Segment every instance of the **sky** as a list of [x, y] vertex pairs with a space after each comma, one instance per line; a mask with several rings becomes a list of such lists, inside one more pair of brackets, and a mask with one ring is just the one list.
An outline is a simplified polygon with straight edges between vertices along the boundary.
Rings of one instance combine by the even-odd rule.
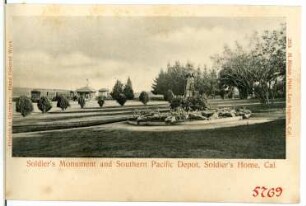
[[284, 18], [262, 18], [196, 17], [80, 17], [14, 17], [12, 30], [13, 46], [13, 87], [68, 89], [74, 90], [87, 85], [87, 78], [90, 86], [96, 89], [105, 88], [111, 89], [117, 79], [125, 83], [130, 76], [135, 92], [150, 91], [154, 79], [162, 68], [166, 68], [168, 63], [172, 64], [178, 60], [183, 63], [189, 62], [202, 67], [205, 63], [209, 68], [212, 63], [210, 57], [216, 54], [221, 53], [225, 44], [231, 46], [237, 41], [244, 44], [255, 31], [259, 32], [279, 28], [280, 23], [284, 23]]

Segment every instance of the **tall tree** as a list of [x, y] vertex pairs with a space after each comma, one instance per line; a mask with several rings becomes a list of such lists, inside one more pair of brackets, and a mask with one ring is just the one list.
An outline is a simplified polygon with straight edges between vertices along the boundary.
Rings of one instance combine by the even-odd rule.
[[[256, 38], [255, 47], [251, 53], [252, 60], [256, 66], [257, 70], [254, 76], [255, 82], [255, 86], [254, 90], [256, 95], [265, 103], [269, 103], [271, 99], [273, 100], [277, 92], [277, 88], [285, 89], [286, 81], [286, 25], [282, 24], [278, 30], [269, 31], [265, 31], [261, 36]], [[279, 84], [283, 84], [283, 87], [278, 87]], [[285, 90], [281, 92], [285, 95]]]
[[165, 72], [164, 72], [162, 68], [159, 74], [154, 80], [154, 82], [152, 86], [152, 93], [156, 94], [160, 94], [165, 95], [167, 90], [168, 90], [167, 76]]
[[132, 87], [132, 83], [130, 77], [128, 77], [126, 85], [125, 84], [123, 92], [128, 100], [130, 100], [134, 99], [134, 92]]
[[220, 83], [222, 86], [220, 87], [237, 87], [241, 98], [247, 98], [250, 93], [252, 92], [253, 82], [251, 71], [249, 68], [249, 57], [245, 50], [244, 51], [240, 44], [236, 43], [236, 46], [234, 50], [229, 49], [231, 48], [225, 46], [222, 56], [216, 57], [220, 59], [215, 60], [220, 67], [219, 78]]
[[193, 71], [193, 66], [191, 63], [187, 63], [186, 66], [182, 65], [179, 61], [176, 61], [174, 65], [171, 66], [169, 63], [167, 66], [167, 70], [165, 71], [162, 69], [159, 74], [154, 81], [153, 85], [152, 86], [152, 92], [155, 94], [159, 94], [166, 95], [167, 91], [170, 90], [176, 95], [184, 95], [186, 83], [186, 76], [189, 72]]
[[217, 73], [215, 69], [212, 69], [209, 74], [209, 78], [208, 83], [209, 84], [208, 89], [207, 95], [212, 96], [214, 99], [218, 92], [218, 77]]
[[123, 89], [124, 85], [120, 82], [122, 81], [117, 80], [113, 88], [111, 93], [109, 94], [111, 95], [113, 99], [117, 100], [118, 99], [120, 94], [123, 94]]

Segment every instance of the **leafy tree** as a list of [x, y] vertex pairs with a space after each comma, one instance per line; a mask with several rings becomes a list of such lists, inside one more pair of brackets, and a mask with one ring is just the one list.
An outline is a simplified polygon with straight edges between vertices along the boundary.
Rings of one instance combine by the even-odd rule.
[[57, 99], [57, 107], [61, 108], [62, 110], [63, 111], [67, 109], [69, 106], [70, 108], [70, 104], [68, 99], [63, 95], [59, 95]]
[[[256, 72], [254, 72], [254, 87], [255, 95], [260, 98], [261, 101], [265, 103], [270, 103], [270, 100], [274, 100], [278, 88], [282, 89], [286, 87], [278, 87], [277, 85], [281, 84], [286, 85], [286, 27], [283, 23], [278, 30], [269, 31], [265, 31], [261, 36], [262, 37], [255, 36], [255, 45], [250, 54], [251, 59], [253, 64], [256, 68]], [[281, 92], [284, 94], [286, 92]]]
[[134, 92], [132, 87], [132, 83], [130, 79], [130, 77], [129, 77], [125, 86], [123, 92], [124, 93], [128, 100], [130, 100], [134, 99]]
[[43, 96], [38, 100], [37, 105], [39, 110], [43, 112], [41, 113], [45, 113], [49, 111], [52, 107], [52, 102], [45, 96]]
[[251, 71], [249, 68], [250, 61], [247, 52], [243, 49], [241, 45], [236, 42], [235, 50], [231, 50], [229, 47], [225, 46], [222, 56], [218, 56], [214, 61], [218, 61], [220, 70], [219, 73], [219, 81], [222, 87], [237, 87], [242, 98], [247, 98], [250, 93], [252, 92], [252, 88], [253, 82]]
[[100, 107], [103, 107], [105, 100], [104, 101], [105, 97], [101, 95], [102, 96], [98, 96], [97, 99], [97, 101]]
[[110, 94], [114, 100], [117, 100], [119, 98], [120, 94], [123, 94], [123, 89], [124, 85], [118, 80], [117, 80], [113, 88], [111, 93]]
[[239, 89], [240, 98], [246, 98], [254, 92], [261, 102], [269, 103], [271, 98], [273, 100], [277, 93], [277, 88], [285, 88], [283, 87], [277, 87], [281, 81], [285, 85], [286, 80], [285, 76], [286, 70], [286, 38], [285, 25], [281, 25], [279, 30], [265, 31], [260, 37], [258, 33], [254, 33], [247, 49], [243, 48], [240, 44], [236, 43], [235, 49], [233, 50], [228, 47], [224, 48], [223, 54], [213, 57], [214, 64], [219, 70], [219, 79], [220, 87], [235, 87]]
[[148, 104], [146, 103], [149, 102], [149, 96], [147, 92], [143, 91], [140, 93], [139, 99], [144, 105]]
[[30, 98], [26, 96], [21, 96], [17, 99], [16, 104], [16, 112], [21, 113], [22, 116], [24, 117], [32, 113], [33, 109], [33, 107], [32, 102]]
[[86, 103], [86, 101], [83, 95], [81, 95], [78, 99], [78, 104], [82, 107], [80, 108], [84, 108], [84, 107]]
[[124, 105], [127, 100], [126, 96], [122, 93], [120, 94], [119, 94], [116, 100], [121, 106], [125, 106]]

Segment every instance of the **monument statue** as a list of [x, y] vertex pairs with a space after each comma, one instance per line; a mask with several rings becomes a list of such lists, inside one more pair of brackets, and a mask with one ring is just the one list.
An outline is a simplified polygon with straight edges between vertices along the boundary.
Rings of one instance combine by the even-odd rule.
[[186, 83], [185, 97], [191, 97], [195, 95], [194, 77], [194, 74], [192, 73], [190, 73], [186, 75], [187, 82]]

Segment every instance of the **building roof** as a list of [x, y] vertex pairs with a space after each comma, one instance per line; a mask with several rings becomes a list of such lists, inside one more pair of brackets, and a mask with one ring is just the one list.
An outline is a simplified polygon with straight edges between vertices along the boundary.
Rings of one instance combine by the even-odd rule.
[[96, 92], [96, 90], [88, 86], [86, 86], [81, 88], [80, 88], [75, 91], [78, 92], [88, 92], [92, 93]]

